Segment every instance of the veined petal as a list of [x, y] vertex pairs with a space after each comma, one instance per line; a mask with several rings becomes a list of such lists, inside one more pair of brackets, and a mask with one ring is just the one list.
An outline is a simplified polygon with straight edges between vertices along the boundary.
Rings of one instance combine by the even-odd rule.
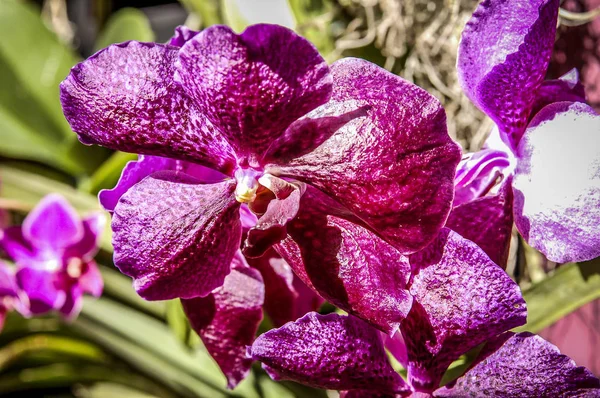
[[561, 102], [565, 101], [572, 102], [585, 102], [585, 94], [584, 87], [579, 81], [577, 69], [573, 69], [568, 73], [557, 79], [543, 81], [537, 92], [537, 95], [535, 99], [529, 119], [531, 120], [537, 113], [547, 105], [557, 102]]
[[455, 193], [453, 205], [455, 207], [467, 203], [484, 196], [492, 190], [499, 180], [504, 179], [510, 171], [512, 157], [513, 156], [501, 150], [491, 149], [483, 149], [477, 152], [465, 155], [458, 166], [455, 178]]
[[435, 392], [436, 397], [456, 398], [470, 396], [507, 397], [600, 397], [600, 380], [584, 367], [577, 367], [574, 361], [564, 355], [557, 348], [540, 337], [529, 333], [507, 333], [488, 342], [481, 351], [477, 360], [465, 374], [450, 385]]
[[342, 309], [367, 321], [389, 334], [394, 333], [411, 308], [412, 300], [406, 289], [410, 272], [409, 260], [392, 246], [367, 229], [344, 219], [329, 215], [312, 206], [311, 193], [307, 191], [303, 199], [302, 206], [296, 218], [287, 224], [288, 237], [274, 247], [293, 269], [298, 277], [321, 296]]
[[295, 276], [289, 264], [278, 255], [273, 249], [269, 249], [264, 255], [258, 258], [248, 260], [250, 265], [260, 271], [265, 284], [265, 299], [264, 308], [272, 322], [276, 327], [280, 327], [287, 322], [294, 321], [309, 312], [315, 311], [320, 307], [324, 300], [302, 282], [299, 278]]
[[214, 184], [200, 184], [191, 177], [168, 171], [149, 176], [129, 190], [121, 199], [115, 209], [112, 222], [115, 265], [125, 274], [134, 278], [134, 287], [141, 296], [150, 300], [156, 300], [205, 296], [222, 284], [225, 277], [229, 272], [232, 259], [239, 246], [241, 238], [241, 228], [238, 203], [234, 197], [235, 182], [231, 180]]
[[29, 312], [34, 315], [38, 315], [46, 313], [52, 310], [57, 310], [61, 308], [66, 300], [66, 292], [58, 288], [59, 283], [58, 274], [54, 271], [50, 271], [39, 269], [32, 267], [21, 267], [16, 273], [16, 278], [19, 289], [23, 291], [27, 296], [29, 300]]
[[463, 89], [472, 101], [498, 125], [510, 147], [515, 149], [525, 129], [534, 102], [548, 66], [555, 38], [559, 0], [484, 0], [478, 7], [465, 27], [459, 47], [457, 65], [459, 77]]
[[235, 156], [229, 144], [183, 93], [180, 86], [173, 81], [174, 63], [179, 50], [175, 47], [166, 45], [131, 41], [125, 43], [112, 45], [75, 66], [69, 75], [61, 84], [61, 100], [65, 116], [83, 144], [95, 144], [127, 152], [162, 156], [194, 162], [209, 166], [226, 174], [232, 173], [236, 163]]
[[335, 314], [321, 315], [311, 312], [295, 322], [291, 322], [278, 329], [273, 329], [258, 337], [248, 351], [252, 359], [261, 361], [265, 370], [275, 380], [292, 380], [315, 387], [340, 390], [365, 389], [384, 392], [400, 393], [411, 391], [404, 381], [392, 368], [386, 355], [378, 332], [360, 319], [350, 316], [343, 316]]
[[407, 347], [408, 359], [408, 376], [410, 384], [418, 391], [431, 392], [436, 389], [447, 367], [462, 354], [490, 338], [517, 326], [524, 324], [526, 320], [526, 306], [517, 284], [476, 245], [450, 230], [444, 229], [434, 243], [424, 250], [411, 256], [411, 264], [415, 270], [410, 291], [415, 300], [411, 311], [400, 327]]
[[84, 232], [84, 228], [81, 220], [73, 207], [61, 196], [57, 194], [49, 194], [43, 198], [29, 214], [25, 219], [22, 226], [23, 237], [29, 241], [36, 249], [43, 250], [47, 250], [57, 253], [83, 238]]
[[453, 209], [446, 223], [446, 227], [458, 233], [465, 238], [477, 244], [496, 264], [505, 269], [507, 263], [513, 223], [513, 206], [512, 179], [510, 178], [503, 183], [499, 193], [491, 196], [486, 196], [458, 206]]
[[326, 63], [313, 45], [289, 29], [275, 25], [258, 24], [249, 27], [239, 36], [226, 26], [213, 26], [204, 30], [183, 45], [179, 53], [177, 64], [177, 78], [190, 97], [194, 99], [201, 110], [229, 141], [238, 155], [252, 163], [260, 159], [270, 144], [294, 121], [328, 100], [331, 92], [331, 77]]
[[147, 156], [141, 155], [137, 161], [131, 161], [127, 163], [122, 172], [119, 180], [114, 188], [102, 190], [98, 195], [100, 203], [107, 211], [111, 212], [113, 211], [121, 196], [133, 186], [148, 176], [156, 172], [169, 170], [186, 174], [191, 176], [203, 183], [212, 183], [224, 180], [226, 176], [215, 170], [196, 164], [184, 161], [154, 156]]
[[248, 375], [252, 360], [246, 356], [246, 347], [254, 341], [255, 334], [262, 319], [262, 308], [265, 293], [264, 286], [260, 273], [256, 270], [249, 267], [238, 250], [232, 261], [232, 271], [225, 279], [224, 284], [205, 297], [183, 300], [181, 302], [193, 328], [201, 338], [208, 351], [215, 360], [228, 380], [228, 388], [232, 389]]
[[600, 117], [586, 104], [562, 102], [549, 105], [540, 111], [532, 121], [518, 148], [518, 163], [513, 185], [515, 198], [514, 213], [516, 226], [530, 245], [540, 251], [550, 260], [560, 263], [589, 260], [600, 256], [600, 171]]
[[445, 114], [438, 100], [420, 88], [366, 61], [346, 58], [331, 65], [334, 83], [331, 101], [317, 109], [309, 117], [318, 118], [344, 115], [362, 109], [364, 115], [352, 118], [313, 151], [285, 163], [265, 166], [268, 172], [299, 179], [316, 187], [345, 206], [386, 239], [404, 253], [414, 252], [426, 246], [440, 230], [450, 210], [453, 194], [453, 182], [456, 166], [460, 159], [460, 149], [447, 135]]

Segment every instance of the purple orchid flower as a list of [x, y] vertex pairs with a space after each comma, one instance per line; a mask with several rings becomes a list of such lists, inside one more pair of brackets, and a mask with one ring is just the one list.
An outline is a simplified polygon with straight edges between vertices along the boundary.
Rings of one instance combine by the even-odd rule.
[[[183, 299], [182, 304], [193, 329], [197, 332], [208, 351], [215, 360], [227, 379], [229, 388], [233, 388], [248, 375], [252, 361], [245, 356], [246, 346], [252, 343], [262, 318], [262, 308], [267, 313], [275, 326], [280, 326], [320, 307], [323, 301], [294, 275], [289, 265], [284, 261], [271, 249], [260, 258], [246, 259], [238, 249], [232, 261], [232, 271], [225, 278], [223, 285], [212, 291], [208, 296], [191, 299]], [[113, 189], [100, 191], [99, 198], [101, 205], [108, 211], [112, 213], [121, 196], [149, 175], [170, 170], [179, 173], [184, 173], [197, 179], [211, 183], [222, 181], [226, 176], [211, 169], [188, 162], [153, 156], [140, 156], [139, 160], [129, 162], [125, 167], [117, 184]], [[245, 235], [257, 222], [257, 218], [244, 203], [240, 208], [240, 219]], [[186, 30], [178, 28], [174, 41]]]
[[285, 235], [285, 224], [296, 216], [300, 198], [307, 188], [319, 192], [347, 209], [344, 216], [369, 228], [404, 254], [420, 250], [433, 240], [448, 217], [453, 195], [453, 177], [461, 152], [447, 135], [444, 112], [438, 101], [424, 91], [374, 65], [358, 59], [344, 59], [328, 67], [312, 45], [286, 28], [270, 25], [254, 25], [238, 36], [225, 26], [213, 26], [199, 33], [180, 30], [169, 45], [132, 42], [110, 46], [75, 67], [61, 86], [61, 99], [65, 115], [83, 143], [193, 163], [221, 173], [225, 179], [211, 183], [189, 174], [172, 170], [155, 173], [137, 183], [118, 199], [113, 216], [115, 263], [123, 273], [134, 278], [134, 286], [142, 297], [153, 300], [176, 298], [192, 299], [206, 297], [223, 284], [241, 243], [240, 205], [245, 202], [254, 212], [264, 213], [248, 234], [246, 254], [257, 257]]
[[[556, 348], [539, 337], [526, 333], [513, 334], [507, 331], [526, 322], [526, 308], [518, 287], [478, 246], [445, 228], [431, 246], [407, 259], [412, 270], [408, 291], [413, 300], [409, 313], [401, 323], [399, 331], [394, 337], [383, 340], [380, 332], [364, 321], [354, 316], [308, 314], [302, 318], [260, 335], [248, 349], [248, 357], [262, 362], [265, 370], [275, 380], [292, 380], [315, 387], [341, 390], [344, 397], [459, 397], [472, 396], [517, 397], [544, 396], [600, 396], [600, 381], [585, 368], [577, 367], [572, 360], [560, 354]], [[449, 365], [463, 354], [485, 342], [477, 358], [466, 373], [450, 384], [440, 387], [440, 382]], [[385, 352], [385, 345], [408, 372], [407, 382], [394, 371]]]
[[[464, 29], [458, 57], [458, 72], [464, 90], [471, 100], [495, 122], [497, 127], [487, 148], [468, 157], [459, 168], [457, 174], [454, 216], [450, 215], [450, 227], [479, 243], [499, 265], [505, 265], [513, 215], [518, 230], [528, 243], [553, 261], [560, 263], [589, 260], [600, 256], [600, 160], [600, 148], [597, 144], [597, 133], [600, 129], [600, 117], [585, 102], [583, 87], [578, 83], [576, 73], [571, 73], [558, 80], [543, 81], [548, 65], [554, 42], [559, 0], [540, 0], [525, 2], [514, 0], [488, 1], [481, 3]], [[504, 177], [501, 192], [485, 197], [499, 177]], [[478, 236], [477, 226], [494, 232]], [[477, 210], [482, 216], [472, 216], [465, 222], [460, 221]]]
[[25, 219], [22, 226], [15, 226], [6, 228], [0, 241], [0, 246], [17, 265], [16, 280], [18, 289], [26, 294], [29, 304], [28, 310], [34, 315], [45, 313], [52, 310], [58, 310], [68, 318], [76, 317], [81, 309], [83, 293], [89, 293], [97, 298], [102, 294], [103, 282], [96, 264], [93, 259], [98, 249], [98, 240], [103, 227], [105, 218], [100, 212], [81, 219], [67, 201], [58, 194], [50, 194], [43, 198]]

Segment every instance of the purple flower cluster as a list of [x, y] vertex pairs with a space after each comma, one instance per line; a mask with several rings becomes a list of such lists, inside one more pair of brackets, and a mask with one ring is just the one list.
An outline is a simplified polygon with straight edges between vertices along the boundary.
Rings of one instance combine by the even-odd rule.
[[[272, 378], [294, 380], [317, 387], [344, 391], [345, 397], [444, 396], [600, 396], [600, 381], [537, 336], [508, 332], [526, 321], [526, 307], [517, 284], [504, 272], [513, 220], [527, 241], [555, 261], [586, 260], [600, 255], [598, 228], [600, 153], [590, 142], [600, 120], [584, 103], [580, 87], [568, 79], [543, 83], [556, 25], [559, 0], [484, 0], [465, 29], [457, 66], [466, 92], [497, 124], [504, 147], [489, 147], [460, 161], [460, 148], [448, 137], [444, 110], [434, 96], [367, 61], [346, 58], [328, 66], [312, 45], [285, 27], [254, 24], [238, 35], [225, 26], [214, 26], [197, 33], [180, 27], [168, 44], [131, 42], [110, 46], [74, 67], [60, 87], [64, 113], [81, 142], [141, 154], [140, 159], [127, 165], [116, 188], [100, 193], [100, 202], [111, 213], [116, 267], [133, 279], [136, 292], [148, 300], [181, 298], [187, 317], [226, 376], [231, 389], [248, 373], [252, 359], [261, 361]], [[479, 356], [463, 376], [440, 389], [440, 383], [451, 362], [483, 343]], [[254, 339], [264, 308], [278, 327]], [[405, 382], [387, 361], [385, 346], [409, 372]], [[350, 315], [312, 313], [325, 299]]]
[[103, 282], [96, 264], [93, 259], [98, 249], [98, 239], [104, 225], [104, 215], [97, 213], [81, 219], [67, 201], [59, 195], [51, 194], [42, 199], [25, 219], [22, 226], [12, 226], [0, 231], [0, 247], [16, 265], [15, 271], [5, 263], [0, 263], [0, 295], [2, 299], [0, 314], [2, 321], [8, 310], [16, 309], [24, 316], [39, 315], [55, 310], [69, 319], [76, 317], [80, 311], [84, 292], [99, 297], [103, 289]]

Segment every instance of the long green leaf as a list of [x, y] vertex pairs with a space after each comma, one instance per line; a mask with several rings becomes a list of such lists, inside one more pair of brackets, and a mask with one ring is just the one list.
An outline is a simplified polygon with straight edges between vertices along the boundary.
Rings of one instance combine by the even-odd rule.
[[527, 324], [516, 329], [516, 331], [528, 331], [536, 333], [551, 325], [563, 317], [595, 299], [600, 298], [600, 259], [587, 262], [566, 264], [562, 266], [552, 275], [523, 292], [528, 309], [528, 320]]
[[123, 8], [111, 16], [106, 25], [100, 34], [96, 42], [96, 50], [104, 48], [112, 44], [133, 40], [144, 42], [153, 42], [155, 37], [148, 19], [144, 13], [138, 9], [132, 8]]
[[78, 57], [67, 47], [60, 42], [55, 35], [46, 28], [41, 19], [39, 10], [27, 2], [14, 0], [1, 0], [0, 6], [0, 85], [0, 154], [7, 157], [43, 162], [72, 175], [76, 175], [93, 170], [106, 151], [100, 148], [87, 148], [78, 143], [63, 115], [59, 98], [59, 84], [67, 75], [71, 67], [78, 61]]

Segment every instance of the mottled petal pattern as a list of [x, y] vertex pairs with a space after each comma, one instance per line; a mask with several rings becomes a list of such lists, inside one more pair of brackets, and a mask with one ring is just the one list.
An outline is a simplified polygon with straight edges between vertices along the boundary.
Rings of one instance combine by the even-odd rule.
[[172, 46], [132, 41], [113, 45], [99, 52], [73, 68], [70, 74], [61, 84], [61, 100], [65, 116], [83, 144], [97, 144], [113, 149], [141, 154], [155, 155], [196, 162], [213, 168], [227, 174], [232, 173], [236, 162], [232, 148], [182, 92], [180, 87], [173, 79], [178, 49]]
[[258, 24], [249, 27], [239, 36], [226, 26], [213, 26], [206, 29], [185, 43], [180, 52], [177, 63], [177, 78], [190, 97], [194, 99], [201, 110], [228, 140], [242, 159], [246, 159], [251, 163], [259, 160], [273, 140], [279, 137], [292, 122], [328, 100], [331, 90], [331, 79], [327, 65], [313, 45], [289, 29], [274, 25]]
[[453, 209], [446, 223], [447, 227], [458, 233], [465, 238], [475, 243], [499, 266], [506, 269], [513, 224], [513, 197], [511, 183], [513, 179], [510, 178], [503, 183], [499, 193], [491, 196], [486, 196], [458, 206]]
[[412, 300], [406, 289], [410, 271], [408, 259], [392, 246], [367, 229], [344, 219], [322, 213], [312, 206], [311, 201], [304, 199], [298, 217], [287, 225], [288, 237], [274, 248], [290, 265], [298, 276], [321, 296], [342, 309], [368, 321], [385, 332], [390, 334], [396, 331], [399, 325], [410, 309]]
[[115, 264], [123, 273], [134, 278], [134, 286], [142, 297], [152, 300], [205, 296], [222, 284], [225, 277], [229, 272], [231, 261], [240, 244], [241, 232], [239, 205], [234, 198], [235, 183], [231, 181], [213, 184], [199, 184], [191, 177], [168, 171], [154, 174], [137, 184], [122, 197], [115, 209], [112, 226]]
[[589, 260], [600, 256], [600, 169], [600, 117], [586, 104], [562, 102], [547, 106], [534, 118], [518, 148], [518, 164], [513, 185], [515, 198], [514, 211], [516, 227], [530, 245], [540, 251], [550, 260], [560, 263]]
[[193, 328], [201, 338], [208, 351], [215, 360], [227, 378], [229, 388], [233, 389], [236, 385], [248, 375], [252, 360], [246, 356], [246, 347], [254, 341], [255, 334], [262, 319], [262, 307], [264, 300], [264, 286], [260, 273], [247, 265], [241, 253], [237, 252], [232, 261], [232, 271], [226, 278], [222, 286], [214, 290], [212, 294], [204, 297], [182, 300], [183, 307]]
[[507, 398], [536, 397], [584, 397], [591, 398], [600, 396], [600, 381], [588, 370], [582, 367], [577, 367], [575, 363], [565, 355], [561, 355], [558, 348], [538, 336], [527, 333], [507, 333], [488, 342], [480, 353], [478, 358], [470, 370], [451, 385], [436, 391], [435, 397], [455, 398], [473, 396]]
[[191, 176], [203, 183], [212, 183], [224, 180], [227, 177], [215, 170], [196, 164], [184, 161], [154, 156], [147, 156], [141, 155], [137, 161], [131, 161], [127, 163], [123, 170], [116, 186], [112, 189], [101, 190], [98, 197], [101, 205], [108, 211], [112, 212], [122, 195], [126, 192], [134, 185], [141, 181], [146, 177], [156, 172], [167, 170], [183, 173]]
[[449, 213], [453, 195], [453, 180], [456, 166], [460, 159], [460, 149], [447, 135], [445, 114], [439, 102], [425, 91], [375, 65], [363, 60], [346, 58], [331, 65], [334, 82], [332, 98], [330, 102], [317, 109], [309, 116], [316, 119], [344, 115], [362, 109], [364, 116], [355, 117], [345, 124], [313, 151], [282, 164], [267, 165], [267, 171], [305, 181], [326, 193], [349, 209], [381, 235], [404, 253], [414, 252], [424, 247], [435, 237]]
[[291, 322], [278, 329], [273, 329], [258, 337], [248, 352], [253, 359], [261, 361], [265, 369], [274, 380], [292, 380], [315, 387], [340, 390], [357, 389], [367, 389], [384, 392], [399, 393], [409, 391], [409, 387], [390, 365], [378, 332], [366, 323], [355, 317], [335, 314], [321, 315], [314, 313], [309, 313], [295, 322]]
[[442, 376], [451, 362], [467, 351], [490, 338], [514, 327], [524, 324], [526, 320], [526, 307], [517, 284], [476, 245], [450, 230], [444, 229], [433, 244], [423, 251], [411, 256], [411, 264], [415, 270], [410, 292], [414, 299], [413, 307], [401, 327], [408, 354], [408, 376], [410, 384], [419, 391], [430, 392], [437, 388]]
[[28, 240], [32, 245], [39, 249], [57, 252], [78, 241], [83, 238], [84, 230], [83, 225], [75, 210], [62, 196], [55, 194], [49, 194], [42, 199], [39, 203], [28, 215], [23, 222], [22, 231], [24, 238]]
[[515, 149], [526, 127], [530, 112], [547, 69], [555, 38], [559, 0], [483, 0], [465, 27], [459, 48], [457, 65], [460, 82], [465, 92], [473, 102], [497, 124], [511, 148]]

